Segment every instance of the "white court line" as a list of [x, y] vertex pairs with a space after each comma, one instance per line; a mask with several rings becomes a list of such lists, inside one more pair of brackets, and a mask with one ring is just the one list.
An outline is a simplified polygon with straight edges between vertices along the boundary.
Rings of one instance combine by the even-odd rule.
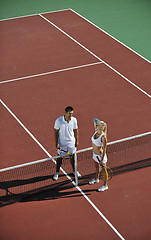
[[99, 57], [91, 51], [76, 40], [60, 28], [45, 17], [40, 14], [38, 15], [41, 17], [50, 24], [56, 28], [68, 37], [73, 41], [76, 43], [92, 55], [107, 66], [108, 67], [115, 72], [124, 79], [140, 91], [150, 98], [151, 98], [151, 95], [150, 95], [142, 89], [127, 78], [122, 74], [115, 69]]
[[79, 16], [89, 23], [94, 26], [107, 35], [119, 43], [125, 47], [129, 50], [136, 54], [137, 55], [142, 58], [146, 61], [150, 63], [151, 63], [150, 61], [138, 53], [134, 50], [129, 47], [122, 42], [111, 35], [104, 30], [93, 23], [81, 15], [74, 10], [72, 8], [71, 11], [72, 11]]
[[[86, 195], [75, 183], [61, 167], [61, 170], [65, 175], [72, 183], [76, 188], [89, 203], [95, 210], [104, 220], [117, 235], [120, 239], [125, 240], [123, 237], [117, 230], [103, 214], [95, 205]], [[1, 98], [0, 101], [1, 103], [7, 110], [23, 128], [30, 136], [38, 145], [47, 155], [48, 157], [52, 158], [52, 157], [49, 153], [42, 145], [33, 135], [25, 126], [17, 117], [8, 107], [2, 100]]]
[[74, 13], [78, 15], [85, 20], [97, 28], [101, 31], [103, 32], [112, 38], [116, 41], [120, 43], [122, 45], [127, 48], [131, 51], [135, 53], [137, 55], [142, 58], [146, 61], [150, 63], [151, 63], [150, 61], [135, 51], [126, 45], [122, 42], [111, 35], [104, 30], [93, 23], [78, 13], [74, 10], [70, 8], [67, 9], [55, 10], [54, 11], [39, 13], [32, 14], [23, 16], [9, 18], [3, 19], [0, 20], [1, 21], [11, 20], [16, 19], [29, 17], [36, 16], [40, 14], [46, 14], [50, 13], [50, 14], [52, 13], [64, 11], [69, 11], [69, 10], [74, 12]]
[[88, 64], [83, 65], [74, 67], [72, 67], [64, 69], [56, 70], [48, 72], [38, 74], [27, 76], [17, 78], [8, 80], [1, 81], [0, 84], [2, 84], [12, 82], [26, 79], [31, 78], [42, 76], [43, 76], [47, 75], [61, 72], [66, 71], [77, 69], [87, 67], [92, 66], [103, 63], [99, 61], [99, 62]]
[[3, 19], [0, 20], [0, 22], [9, 20], [13, 20], [23, 18], [35, 16], [39, 16], [37, 15], [42, 14], [52, 13], [64, 11], [71, 10], [70, 8], [68, 9], [66, 9], [56, 10], [48, 12], [38, 13], [26, 15], [15, 17]]

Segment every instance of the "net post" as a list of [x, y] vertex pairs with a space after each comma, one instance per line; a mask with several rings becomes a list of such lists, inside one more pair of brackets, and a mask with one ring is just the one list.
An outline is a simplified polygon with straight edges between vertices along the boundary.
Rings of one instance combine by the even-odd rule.
[[76, 186], [78, 186], [78, 182], [77, 169], [77, 152], [75, 152], [74, 155], [74, 163], [75, 177], [75, 182]]

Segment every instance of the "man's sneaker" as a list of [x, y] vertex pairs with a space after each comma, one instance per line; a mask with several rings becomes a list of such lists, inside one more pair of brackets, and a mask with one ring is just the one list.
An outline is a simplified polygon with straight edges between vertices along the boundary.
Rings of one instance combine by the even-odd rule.
[[[80, 178], [81, 178], [81, 174], [77, 171], [77, 177]], [[73, 171], [74, 176], [75, 174], [75, 172]]]
[[99, 183], [99, 179], [97, 179], [93, 178], [89, 183], [90, 185], [95, 183]]
[[58, 180], [59, 174], [59, 172], [56, 172], [53, 177], [53, 180], [56, 180], [54, 181]]
[[106, 185], [107, 186], [104, 185], [97, 190], [100, 192], [104, 192], [102, 191], [108, 190], [108, 186]]

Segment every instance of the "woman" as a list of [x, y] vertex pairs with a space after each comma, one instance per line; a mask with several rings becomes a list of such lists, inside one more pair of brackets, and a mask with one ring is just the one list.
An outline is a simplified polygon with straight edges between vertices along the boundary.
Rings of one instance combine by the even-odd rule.
[[[94, 120], [94, 124], [95, 132], [91, 139], [92, 141], [93, 153], [93, 157], [96, 170], [96, 177], [92, 179], [89, 183], [90, 184], [98, 183], [99, 182], [100, 166], [101, 164], [101, 167], [106, 166], [107, 160], [106, 150], [107, 146], [107, 125], [106, 123], [95, 118]], [[104, 181], [104, 185], [97, 190], [100, 191], [104, 191], [108, 189], [108, 186], [106, 181]], [[107, 178], [108, 176], [106, 176], [106, 180]], [[107, 175], [107, 171], [106, 174]]]

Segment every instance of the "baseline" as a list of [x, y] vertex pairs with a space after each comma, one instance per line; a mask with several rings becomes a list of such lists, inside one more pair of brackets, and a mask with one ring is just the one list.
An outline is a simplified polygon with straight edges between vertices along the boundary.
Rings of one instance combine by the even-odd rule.
[[40, 14], [54, 13], [57, 12], [69, 11], [69, 10], [73, 12], [82, 18], [86, 21], [88, 22], [97, 28], [101, 31], [103, 32], [118, 42], [122, 45], [129, 49], [129, 50], [133, 52], [142, 58], [146, 61], [150, 63], [150, 61], [135, 51], [131, 48], [129, 47], [125, 44], [116, 38], [114, 37], [110, 34], [101, 28], [99, 27], [95, 24], [86, 18], [84, 17], [80, 14], [71, 8], [66, 8], [68, 9], [62, 9], [54, 11], [46, 12], [37, 13], [28, 15], [26, 15], [15, 17], [3, 19], [0, 20], [0, 22], [3, 21], [11, 20], [16, 19], [27, 17], [36, 16]]
[[70, 10], [72, 9], [68, 8], [66, 9], [62, 9], [54, 11], [39, 13], [38, 13], [26, 15], [15, 17], [3, 19], [0, 19], [0, 22], [5, 21], [16, 19], [29, 17], [36, 16], [40, 14], [44, 14], [51, 13], [60, 12]]

